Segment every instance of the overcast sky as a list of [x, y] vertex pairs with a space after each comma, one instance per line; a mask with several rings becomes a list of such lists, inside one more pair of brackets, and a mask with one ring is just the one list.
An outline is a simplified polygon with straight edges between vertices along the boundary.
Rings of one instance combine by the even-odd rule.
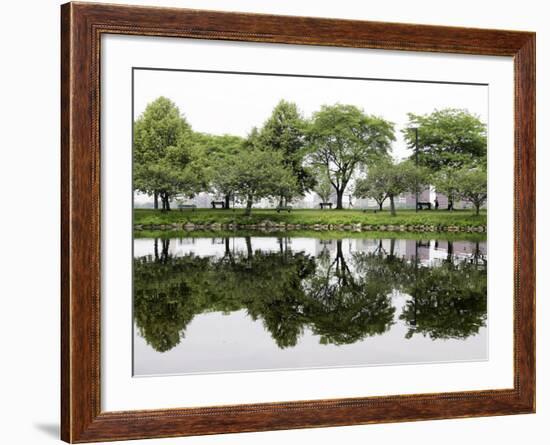
[[447, 107], [464, 108], [477, 115], [486, 123], [488, 114], [488, 86], [361, 80], [283, 77], [256, 75], [134, 70], [134, 112], [136, 118], [143, 112], [147, 104], [162, 95], [175, 102], [194, 130], [218, 135], [227, 134], [246, 136], [254, 126], [260, 127], [270, 115], [275, 105], [282, 99], [295, 102], [304, 117], [309, 117], [323, 105], [342, 104], [353, 104], [368, 113], [380, 116], [394, 123], [397, 141], [393, 145], [393, 154], [398, 160], [409, 154], [400, 131], [406, 125], [408, 112], [422, 114]]

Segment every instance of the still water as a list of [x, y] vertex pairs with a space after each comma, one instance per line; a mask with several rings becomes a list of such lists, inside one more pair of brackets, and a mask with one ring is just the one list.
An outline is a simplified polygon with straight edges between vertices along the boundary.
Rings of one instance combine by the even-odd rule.
[[430, 239], [372, 239], [365, 235], [335, 240], [325, 234], [322, 239], [312, 237], [276, 235], [170, 238], [138, 238], [134, 240], [134, 376], [200, 373], [468, 361], [487, 360], [487, 258], [485, 241], [450, 241]]

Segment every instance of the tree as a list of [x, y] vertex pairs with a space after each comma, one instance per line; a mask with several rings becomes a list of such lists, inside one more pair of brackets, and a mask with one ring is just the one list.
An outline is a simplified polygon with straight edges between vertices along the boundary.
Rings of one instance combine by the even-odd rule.
[[459, 192], [461, 198], [470, 202], [473, 204], [477, 215], [479, 215], [480, 207], [484, 204], [487, 199], [487, 174], [485, 170], [481, 168], [464, 168], [458, 172]]
[[162, 210], [166, 211], [170, 210], [170, 200], [178, 195], [192, 196], [197, 193], [203, 188], [205, 183], [204, 172], [195, 165], [187, 140], [183, 139], [175, 146], [167, 147], [162, 158], [157, 160], [139, 164], [134, 166], [134, 189], [147, 190], [154, 190], [156, 197], [161, 199], [162, 206]]
[[[274, 150], [281, 153], [283, 166], [289, 170], [295, 178], [297, 185], [295, 193], [302, 196], [314, 186], [314, 178], [311, 170], [304, 165], [304, 158], [307, 150], [305, 128], [306, 130], [306, 123], [294, 103], [281, 100], [274, 108], [271, 115], [258, 132], [255, 142], [258, 147], [264, 150]], [[283, 205], [285, 200], [290, 200], [294, 196], [287, 196], [281, 195], [279, 205]]]
[[[134, 149], [133, 153], [134, 169], [134, 189], [154, 196], [154, 206], [158, 209], [158, 197], [161, 196], [164, 210], [169, 210], [169, 203], [170, 196], [173, 191], [173, 176], [174, 170], [165, 159], [170, 150], [182, 153], [186, 152], [185, 141], [191, 134], [191, 128], [179, 111], [178, 107], [170, 100], [164, 97], [160, 97], [147, 105], [146, 109], [134, 123]], [[180, 156], [180, 160], [188, 161], [190, 159]], [[185, 166], [180, 164], [179, 169]]]
[[437, 192], [446, 195], [449, 201], [448, 210], [453, 210], [453, 206], [455, 201], [459, 195], [459, 181], [457, 177], [457, 172], [454, 168], [448, 167], [444, 167], [432, 175], [432, 179]]
[[226, 169], [230, 162], [234, 162], [234, 156], [238, 155], [244, 148], [244, 138], [238, 136], [228, 135], [219, 136], [202, 133], [194, 133], [193, 139], [195, 150], [196, 168], [204, 172], [206, 185], [207, 188], [223, 197], [225, 205], [225, 209], [229, 209], [230, 201], [234, 194], [233, 186], [226, 174]]
[[229, 157], [224, 171], [225, 175], [225, 184], [246, 202], [246, 215], [250, 215], [254, 201], [264, 198], [271, 197], [287, 196], [293, 194], [297, 187], [296, 180], [288, 169], [284, 168], [282, 155], [278, 152], [272, 151], [265, 151], [254, 148], [249, 148]]
[[[476, 116], [463, 109], [446, 108], [441, 110], [437, 110], [429, 114], [419, 115], [412, 113], [408, 114], [409, 122], [407, 127], [403, 131], [406, 142], [411, 149], [416, 150], [416, 134], [414, 127], [418, 127], [418, 164], [428, 167], [434, 172], [446, 167], [459, 168], [467, 164], [486, 165], [487, 145], [486, 125]], [[410, 158], [414, 158], [414, 153]]]
[[395, 140], [393, 124], [379, 117], [364, 114], [361, 110], [354, 106], [337, 104], [332, 106], [323, 106], [314, 116], [308, 131], [308, 137], [312, 150], [311, 160], [315, 165], [324, 169], [337, 195], [337, 209], [342, 209], [343, 195], [354, 172], [358, 166], [371, 164], [374, 160], [387, 157], [390, 149], [391, 141]]
[[390, 201], [391, 216], [396, 216], [395, 205], [395, 197], [405, 192], [417, 190], [418, 184], [422, 184], [425, 179], [419, 169], [409, 161], [403, 161], [386, 169], [386, 174], [385, 172], [387, 194]]
[[381, 212], [382, 210], [384, 201], [388, 198], [387, 189], [387, 182], [386, 169], [391, 168], [384, 163], [379, 163], [369, 167], [367, 177], [358, 179], [355, 184], [355, 190], [354, 194], [356, 198], [373, 198], [377, 203]]
[[374, 167], [370, 167], [367, 180], [361, 180], [356, 187], [356, 196], [366, 196], [375, 198], [380, 206], [386, 198], [390, 199], [391, 216], [396, 216], [395, 203], [395, 198], [399, 195], [407, 191], [414, 192], [419, 189], [421, 184], [425, 184], [427, 180], [426, 172], [424, 169], [417, 167], [410, 161], [403, 161], [397, 164], [387, 161], [381, 161]]
[[315, 193], [319, 196], [324, 203], [328, 202], [332, 193], [333, 189], [332, 185], [327, 175], [322, 174], [318, 180], [316, 185], [314, 188]]

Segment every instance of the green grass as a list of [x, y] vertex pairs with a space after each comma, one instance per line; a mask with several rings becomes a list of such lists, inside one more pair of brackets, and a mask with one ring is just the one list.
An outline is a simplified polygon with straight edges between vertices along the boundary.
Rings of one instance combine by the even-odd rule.
[[365, 213], [360, 210], [316, 210], [302, 209], [278, 213], [274, 210], [262, 209], [253, 209], [252, 215], [246, 216], [243, 210], [218, 210], [204, 209], [163, 212], [159, 210], [145, 209], [134, 209], [134, 224], [147, 225], [155, 225], [179, 223], [206, 224], [218, 223], [223, 224], [259, 224], [266, 221], [277, 223], [310, 225], [319, 224], [357, 224], [378, 226], [383, 225], [404, 225], [455, 226], [459, 227], [476, 226], [486, 226], [486, 212], [482, 211], [477, 217], [472, 210], [457, 210], [450, 212], [445, 210], [431, 211], [398, 210], [397, 215], [392, 217], [388, 210], [376, 213], [369, 211]]
[[289, 237], [312, 238], [324, 240], [352, 239], [357, 238], [366, 239], [411, 239], [426, 240], [433, 239], [451, 241], [486, 241], [486, 233], [469, 233], [431, 232], [425, 233], [401, 232], [363, 231], [364, 232], [344, 231], [284, 230], [267, 232], [255, 230], [238, 230], [234, 231], [228, 230], [194, 230], [190, 231], [178, 230], [141, 230], [134, 232], [134, 238], [162, 238], [166, 239], [183, 238], [205, 238], [214, 237], [218, 238], [251, 236], [258, 237]]

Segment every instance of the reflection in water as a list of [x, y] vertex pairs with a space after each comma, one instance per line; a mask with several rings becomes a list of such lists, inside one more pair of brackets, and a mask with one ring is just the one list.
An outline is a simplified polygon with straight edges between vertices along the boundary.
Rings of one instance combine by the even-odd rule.
[[352, 345], [374, 336], [384, 336], [398, 322], [406, 328], [400, 337], [405, 343], [414, 336], [422, 336], [432, 340], [466, 339], [476, 335], [486, 323], [486, 263], [485, 242], [356, 239], [322, 240], [310, 238], [245, 237], [136, 240], [134, 264], [134, 321], [139, 335], [158, 353], [163, 353], [176, 347], [186, 337], [186, 331], [194, 318], [202, 314], [219, 313], [227, 315], [241, 311], [254, 321], [260, 322], [280, 350], [295, 348], [305, 336], [315, 336], [319, 345]]

